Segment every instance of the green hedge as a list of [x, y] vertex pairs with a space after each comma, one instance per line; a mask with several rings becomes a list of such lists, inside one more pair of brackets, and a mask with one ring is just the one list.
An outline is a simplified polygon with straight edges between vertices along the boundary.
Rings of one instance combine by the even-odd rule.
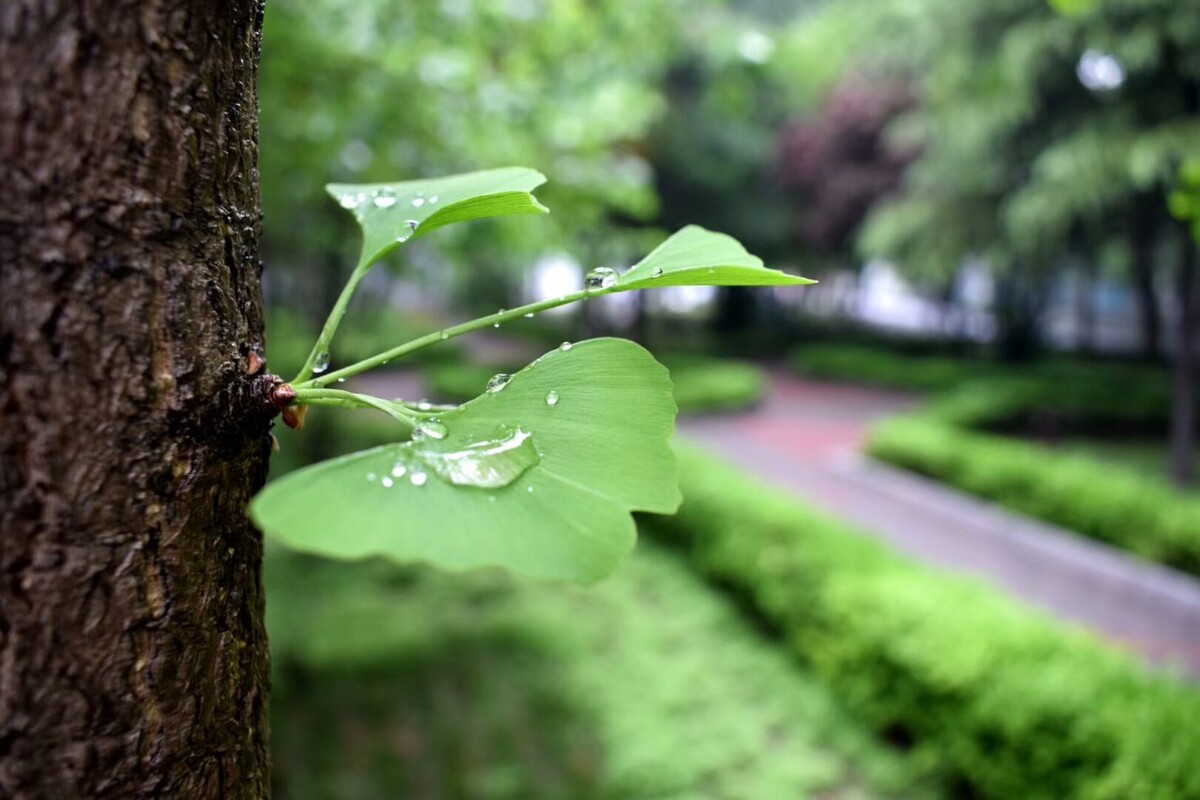
[[[761, 369], [753, 365], [737, 362], [690, 356], [663, 359], [671, 371], [676, 402], [682, 413], [696, 413], [737, 410], [751, 407], [761, 401], [765, 388], [765, 379]], [[438, 365], [427, 368], [424, 374], [429, 391], [433, 399], [440, 402], [464, 402], [482, 393], [489, 378], [501, 369], [472, 363]]]
[[1066, 357], [1052, 357], [1028, 364], [1008, 364], [988, 359], [937, 355], [903, 355], [876, 347], [835, 344], [809, 344], [795, 349], [791, 356], [791, 365], [800, 373], [811, 377], [850, 381], [923, 392], [948, 393], [971, 385], [1024, 403], [1023, 407], [999, 406], [994, 410], [999, 417], [1035, 403], [1043, 408], [1052, 407], [1083, 413], [1164, 426], [1170, 405], [1169, 376], [1163, 368], [1137, 363], [1088, 361]]
[[1150, 674], [1140, 665], [1082, 633], [1053, 622], [983, 586], [917, 566], [841, 524], [800, 507], [735, 470], [692, 452], [682, 453], [684, 505], [677, 517], [653, 519], [649, 529], [682, 545], [700, 571], [743, 594], [756, 611], [782, 632], [790, 648], [837, 691], [840, 697], [886, 737], [913, 744], [915, 756], [945, 777], [960, 796], [1031, 800], [1187, 800], [1200, 797], [1200, 694], [1170, 679]]
[[265, 561], [274, 680], [272, 704], [276, 797], [286, 800], [427, 797], [521, 800], [545, 798], [608, 800], [853, 797], [863, 800], [938, 797], [923, 786], [904, 756], [876, 742], [817, 678], [800, 669], [668, 551], [643, 546], [613, 578], [587, 589], [512, 580], [495, 571], [450, 576], [373, 561], [345, 565], [273, 550]]
[[868, 447], [871, 455], [1019, 511], [1115, 545], [1142, 556], [1200, 575], [1200, 499], [1172, 488], [1162, 477], [1118, 470], [1086, 456], [1056, 453], [1043, 446], [959, 428], [935, 417], [918, 415], [890, 419], [874, 429]]
[[992, 372], [987, 362], [969, 358], [935, 355], [903, 355], [876, 347], [847, 344], [823, 344], [819, 345], [804, 345], [791, 352], [790, 361], [795, 370], [809, 377], [858, 382], [916, 391], [942, 391]]

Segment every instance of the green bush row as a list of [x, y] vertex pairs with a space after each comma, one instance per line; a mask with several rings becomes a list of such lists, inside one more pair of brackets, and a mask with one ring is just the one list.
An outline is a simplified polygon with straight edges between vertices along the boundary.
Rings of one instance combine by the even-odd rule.
[[[675, 399], [681, 413], [696, 413], [737, 410], [754, 406], [761, 400], [765, 387], [765, 380], [761, 369], [751, 364], [690, 356], [665, 360], [671, 370]], [[434, 365], [425, 370], [424, 375], [431, 397], [440, 402], [466, 402], [482, 393], [490, 377], [500, 370], [494, 367], [466, 363]]]
[[923, 392], [946, 393], [972, 386], [978, 394], [994, 394], [987, 423], [1002, 422], [1035, 406], [1039, 411], [1061, 413], [1082, 423], [1129, 422], [1147, 427], [1165, 425], [1170, 405], [1169, 375], [1157, 366], [1133, 363], [1087, 361], [1058, 356], [1027, 364], [1008, 364], [986, 359], [936, 355], [921, 356], [901, 355], [877, 347], [835, 344], [804, 345], [793, 352], [790, 362], [798, 372], [813, 377], [858, 382]]
[[1200, 499], [1175, 489], [1159, 476], [1116, 470], [1102, 462], [1084, 456], [1056, 453], [1041, 445], [962, 429], [932, 415], [915, 415], [889, 419], [875, 428], [867, 445], [871, 456], [936, 479], [1002, 505], [1120, 547], [1132, 553], [1200, 575]]
[[803, 508], [727, 466], [691, 451], [681, 455], [684, 505], [677, 517], [652, 519], [650, 530], [682, 546], [699, 571], [741, 593], [756, 611], [782, 632], [789, 647], [836, 690], [843, 700], [887, 738], [912, 745], [915, 757], [942, 776], [958, 796], [1031, 800], [1187, 800], [1200, 797], [1200, 694], [1166, 677], [1154, 675], [1129, 658], [1072, 629], [1053, 622], [983, 586], [917, 566], [841, 524]]
[[849, 797], [871, 800], [932, 797], [903, 756], [881, 745], [843, 710], [834, 694], [765, 639], [728, 603], [667, 551], [643, 546], [613, 578], [587, 589], [514, 580], [492, 571], [452, 576], [373, 561], [351, 564], [328, 562], [272, 549], [264, 569], [273, 600], [268, 612], [274, 674], [272, 714], [278, 797], [288, 800], [419, 797], [592, 800]]

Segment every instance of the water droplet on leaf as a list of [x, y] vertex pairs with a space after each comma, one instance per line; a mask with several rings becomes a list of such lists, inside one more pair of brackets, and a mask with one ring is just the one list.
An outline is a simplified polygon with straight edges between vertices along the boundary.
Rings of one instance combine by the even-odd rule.
[[415, 207], [422, 207], [425, 203], [425, 199], [421, 197], [417, 197], [412, 200], [412, 205]]
[[348, 195], [344, 195], [339, 198], [339, 204], [344, 208], [350, 210], [357, 208], [359, 202], [352, 196]]
[[558, 392], [554, 390], [549, 390], [545, 396], [545, 401], [547, 405], [552, 407], [558, 404], [560, 397]]
[[449, 335], [447, 331], [443, 330], [442, 330], [439, 335], [440, 339], [444, 341], [448, 339]]
[[616, 271], [610, 268], [604, 267], [599, 267], [588, 272], [585, 278], [585, 286], [588, 291], [598, 291], [612, 288], [617, 285], [618, 277]]
[[374, 199], [374, 205], [379, 208], [387, 208], [396, 204], [397, 200], [395, 197], [383, 195], [385, 196], [379, 196]]
[[513, 429], [501, 427], [492, 438], [469, 444], [459, 450], [450, 452], [424, 451], [419, 455], [430, 469], [443, 480], [456, 485], [492, 488], [507, 486], [516, 480], [527, 470], [540, 462], [540, 455], [534, 446], [532, 435], [520, 427]]
[[414, 429], [413, 434], [413, 439], [429, 439], [440, 440], [445, 438], [448, 433], [448, 429], [446, 425], [436, 418], [431, 418], [418, 422]]
[[368, 482], [373, 482], [377, 479], [377, 475], [372, 472], [368, 472], [366, 478]]
[[328, 369], [330, 362], [330, 355], [326, 350], [317, 354], [316, 358], [313, 365], [313, 374], [319, 374], [324, 372]]
[[397, 478], [402, 477], [407, 473], [407, 469], [402, 463], [396, 462], [391, 470], [391, 475]]
[[389, 477], [385, 476], [382, 480], [381, 483], [384, 488], [390, 488], [394, 485], [394, 481]]
[[512, 374], [503, 373], [499, 373], [490, 378], [486, 387], [486, 392], [490, 394], [494, 394], [498, 393], [504, 389], [512, 378]]
[[563, 341], [560, 346], [559, 349], [564, 352], [569, 351], [573, 346], [571, 342]]
[[427, 473], [417, 471], [412, 473], [410, 480], [411, 484], [415, 486], [422, 486], [426, 484], [427, 480]]

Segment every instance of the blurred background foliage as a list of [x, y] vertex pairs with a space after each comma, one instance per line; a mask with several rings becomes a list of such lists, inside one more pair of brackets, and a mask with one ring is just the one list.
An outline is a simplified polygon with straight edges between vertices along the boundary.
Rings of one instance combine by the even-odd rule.
[[[324, 183], [390, 181], [509, 165], [537, 167], [550, 179], [538, 193], [551, 215], [456, 226], [406, 248], [366, 281], [333, 348], [335, 364], [359, 360], [456, 318], [576, 288], [589, 267], [629, 265], [674, 229], [693, 222], [734, 235], [771, 265], [823, 280], [804, 292], [683, 289], [624, 295], [429, 349], [373, 389], [456, 403], [563, 340], [615, 332], [649, 344], [672, 370], [682, 413], [755, 413], [778, 380], [839, 381], [924, 393], [929, 402], [876, 428], [865, 445], [875, 457], [1188, 573], [1200, 573], [1200, 503], [1195, 492], [1200, 322], [1200, 0], [281, 0], [270, 0], [261, 65], [261, 157], [270, 369], [287, 377], [298, 367], [352, 263], [356, 235], [351, 218], [323, 194]], [[267, 562], [277, 689], [274, 716], [281, 798], [1147, 797], [1200, 797], [1193, 774], [1200, 744], [1169, 731], [1198, 701], [1187, 692], [1017, 607], [848, 540], [836, 523], [747, 489], [691, 454], [684, 515], [643, 529], [683, 550], [651, 548], [598, 591], [527, 585], [494, 574], [452, 578], [380, 564], [332, 565], [272, 550]], [[323, 413], [301, 435], [282, 430], [274, 474], [393, 436], [385, 422]], [[1154, 754], [1154, 735], [1174, 746]]]

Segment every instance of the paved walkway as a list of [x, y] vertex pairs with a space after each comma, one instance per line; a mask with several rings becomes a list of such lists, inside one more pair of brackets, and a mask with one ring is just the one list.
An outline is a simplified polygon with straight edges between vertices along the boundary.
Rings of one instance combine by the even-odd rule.
[[865, 458], [859, 449], [872, 422], [912, 406], [911, 398], [890, 392], [811, 382], [775, 373], [770, 398], [753, 412], [680, 421], [681, 433], [772, 483], [888, 542], [921, 561], [976, 576], [1058, 616], [1079, 623], [1121, 647], [1141, 653], [1153, 662], [1173, 664], [1200, 678], [1200, 580], [1136, 558], [1083, 537], [1004, 510], [938, 484]]

